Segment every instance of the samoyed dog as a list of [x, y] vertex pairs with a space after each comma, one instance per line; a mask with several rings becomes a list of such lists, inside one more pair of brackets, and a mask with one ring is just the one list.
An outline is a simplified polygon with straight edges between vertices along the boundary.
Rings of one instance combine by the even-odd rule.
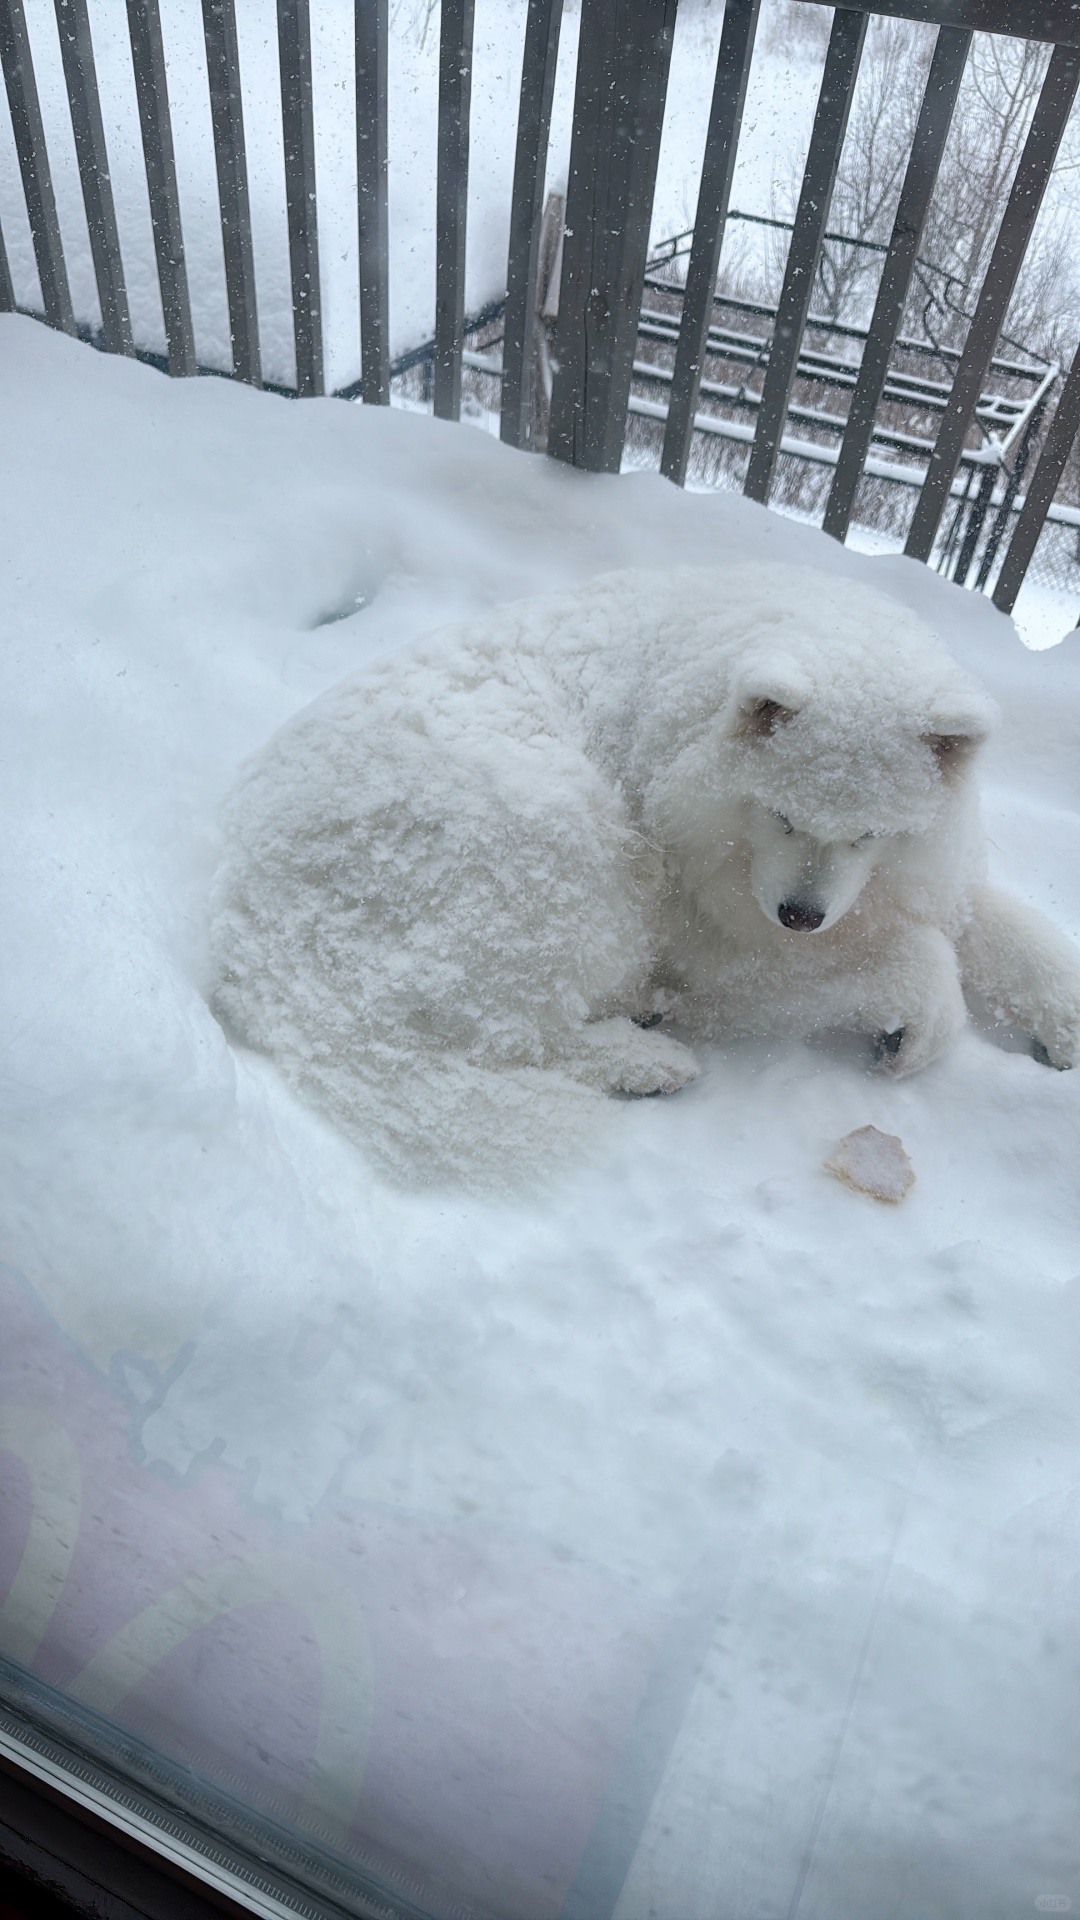
[[879, 593], [812, 569], [753, 565], [718, 570], [627, 571], [453, 627], [333, 688], [287, 724], [248, 765], [228, 805], [212, 914], [216, 1010], [238, 1039], [271, 1055], [294, 1085], [390, 1171], [413, 1178], [514, 1179], [585, 1139], [604, 1095], [674, 1093], [699, 1072], [689, 1040], [844, 1029], [866, 1035], [881, 1072], [906, 1075], [932, 1062], [964, 1024], [966, 986], [1025, 1029], [1040, 1060], [1068, 1068], [1080, 1050], [1080, 955], [1027, 906], [986, 886], [974, 766], [995, 710], [914, 615]]

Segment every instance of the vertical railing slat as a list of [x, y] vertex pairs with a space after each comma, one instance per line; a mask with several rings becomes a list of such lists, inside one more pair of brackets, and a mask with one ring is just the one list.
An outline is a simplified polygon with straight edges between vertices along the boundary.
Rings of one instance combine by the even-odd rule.
[[743, 492], [750, 498], [765, 504], [771, 488], [817, 269], [868, 22], [866, 12], [838, 8], [835, 13], [766, 371], [758, 420]]
[[556, 350], [557, 365], [552, 394], [549, 453], [569, 463], [593, 471], [617, 472], [621, 462], [634, 351], [639, 318], [676, 11], [675, 0], [582, 0]]
[[22, 0], [2, 0], [0, 7], [0, 54], [46, 319], [54, 328], [74, 334], [75, 323], [51, 178], [48, 155]]
[[466, 237], [474, 0], [442, 0], [440, 22], [436, 242], [436, 284], [434, 378], [434, 412], [438, 417], [455, 420], [460, 416], [465, 277]]
[[972, 419], [1016, 283], [1080, 80], [1080, 49], [1059, 46], [1054, 49], [1023, 150], [997, 238], [916, 507], [904, 552], [925, 562], [930, 556]]
[[324, 373], [315, 166], [311, 48], [308, 0], [278, 0], [277, 11], [287, 208], [298, 394], [308, 398], [324, 392]]
[[698, 400], [730, 195], [756, 29], [760, 0], [728, 0], [724, 15], [686, 286], [683, 302], [660, 470], [678, 485], [684, 484]]
[[361, 354], [361, 399], [368, 404], [390, 404], [388, 269], [389, 248], [388, 225], [388, 0], [355, 0], [355, 66]]
[[15, 310], [14, 293], [2, 228], [0, 228], [0, 312], [10, 312]]
[[127, 0], [127, 15], [155, 249], [168, 353], [168, 369], [171, 376], [192, 376], [198, 372], [186, 266], [158, 0]]
[[951, 576], [957, 585], [965, 586], [992, 501], [995, 484], [1001, 471], [997, 465], [988, 462], [982, 466], [970, 508], [967, 515], [957, 557]]
[[552, 102], [558, 56], [563, 0], [529, 0], [525, 37], [511, 212], [502, 362], [501, 413], [501, 439], [518, 448], [527, 448], [531, 437], [536, 313], [536, 285]]
[[1035, 404], [1028, 419], [1014, 457], [1011, 469], [1006, 471], [1002, 496], [996, 510], [980, 561], [975, 583], [975, 591], [982, 593], [995, 563], [1001, 542], [1008, 528], [1015, 503], [1031, 453], [1038, 441], [1046, 411], [1045, 398]]
[[13, 313], [15, 309], [15, 289], [12, 285], [12, 270], [8, 265], [8, 249], [4, 244], [4, 228], [0, 227], [0, 313]]
[[55, 0], [56, 21], [94, 268], [106, 350], [131, 356], [134, 348], [100, 103], [86, 0]]
[[234, 377], [256, 387], [261, 386], [261, 372], [256, 289], [235, 11], [235, 0], [201, 0], [227, 292]]
[[903, 315], [933, 192], [953, 116], [972, 35], [970, 30], [944, 27], [939, 30], [871, 322], [823, 521], [824, 531], [840, 541], [844, 540], [870, 445], [878, 407]]
[[1005, 613], [1011, 612], [1026, 574], [1080, 425], [1080, 350], [1078, 346], [1013, 533], [992, 596], [994, 604]]

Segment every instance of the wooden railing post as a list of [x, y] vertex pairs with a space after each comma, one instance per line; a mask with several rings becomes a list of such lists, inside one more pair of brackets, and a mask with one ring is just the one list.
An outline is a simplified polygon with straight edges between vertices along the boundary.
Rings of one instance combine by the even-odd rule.
[[50, 326], [74, 334], [75, 324], [45, 138], [22, 0], [2, 0], [0, 7], [0, 55], [45, 313]]
[[746, 496], [763, 504], [768, 503], [799, 357], [868, 22], [866, 12], [837, 7], [834, 19], [766, 370], [756, 430], [744, 486]]
[[1056, 45], [1027, 135], [982, 288], [905, 545], [905, 554], [924, 561], [930, 558], [982, 387], [1027, 251], [1035, 223], [1080, 82], [1080, 48]]
[[727, 0], [725, 10], [691, 251], [685, 287], [660, 470], [678, 485], [684, 484], [706, 353], [722, 246], [760, 4], [760, 0]]
[[0, 312], [6, 312], [13, 311], [15, 307], [14, 295], [2, 229], [0, 227]]
[[870, 445], [875, 422], [916, 265], [919, 248], [955, 107], [971, 41], [971, 30], [942, 27], [938, 35], [878, 293], [823, 522], [824, 531], [841, 541], [845, 538]]
[[221, 223], [234, 377], [255, 386], [262, 385], [254, 262], [234, 0], [203, 0], [202, 6]]
[[130, 45], [136, 89], [170, 376], [189, 377], [197, 374], [198, 366], [188, 283], [162, 35], [158, 0], [126, 0]]
[[595, 471], [618, 472], [624, 440], [632, 364], [641, 300], [677, 0], [582, 0], [554, 383], [548, 451], [559, 459]]
[[535, 348], [536, 287], [544, 212], [545, 173], [563, 0], [529, 0], [523, 61], [507, 273], [501, 407], [501, 439], [522, 449], [530, 444], [533, 419], [533, 363]]
[[1026, 496], [992, 595], [994, 603], [1000, 610], [1011, 614], [1080, 426], [1080, 350], [1078, 346]]
[[104, 342], [107, 351], [131, 355], [134, 348], [95, 67], [87, 0], [53, 0], [92, 255], [94, 263]]
[[324, 392], [324, 365], [316, 187], [310, 24], [308, 0], [277, 0], [278, 38], [294, 336], [298, 393], [302, 397], [318, 396]]
[[390, 405], [388, 277], [388, 49], [389, 27], [388, 0], [355, 0], [355, 71], [359, 260], [362, 373], [361, 394], [366, 404]]
[[475, 0], [442, 0], [440, 19], [438, 140], [436, 214], [436, 283], [434, 381], [434, 413], [439, 417], [456, 421], [460, 416], [464, 312], [472, 53]]

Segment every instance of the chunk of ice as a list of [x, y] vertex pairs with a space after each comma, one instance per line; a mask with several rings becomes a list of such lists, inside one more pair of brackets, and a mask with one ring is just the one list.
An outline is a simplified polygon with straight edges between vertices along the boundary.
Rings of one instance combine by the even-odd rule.
[[825, 1166], [851, 1187], [884, 1202], [898, 1203], [905, 1197], [915, 1180], [915, 1173], [899, 1137], [881, 1132], [871, 1124], [844, 1135]]

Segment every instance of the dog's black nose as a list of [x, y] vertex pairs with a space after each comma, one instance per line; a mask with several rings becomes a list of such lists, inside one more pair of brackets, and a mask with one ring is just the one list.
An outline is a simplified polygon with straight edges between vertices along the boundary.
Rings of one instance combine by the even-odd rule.
[[781, 903], [778, 909], [778, 917], [782, 925], [788, 929], [800, 931], [812, 931], [820, 929], [826, 914], [819, 908], [795, 901]]

